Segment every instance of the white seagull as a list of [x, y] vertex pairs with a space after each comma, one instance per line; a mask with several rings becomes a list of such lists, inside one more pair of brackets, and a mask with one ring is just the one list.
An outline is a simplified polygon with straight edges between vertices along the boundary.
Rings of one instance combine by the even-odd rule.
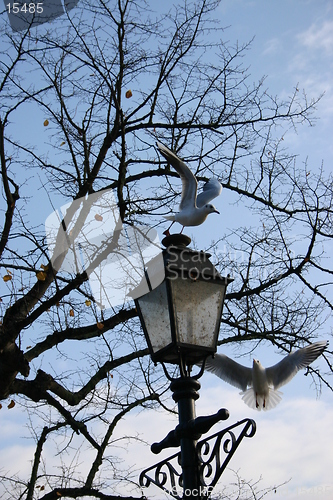
[[164, 217], [173, 222], [164, 233], [168, 236], [171, 226], [176, 222], [180, 223], [183, 227], [181, 233], [185, 226], [196, 226], [202, 224], [210, 213], [219, 213], [215, 207], [209, 202], [221, 194], [222, 186], [218, 180], [213, 178], [206, 182], [201, 193], [197, 197], [197, 179], [186, 164], [175, 155], [172, 151], [162, 144], [157, 141], [157, 146], [160, 152], [174, 168], [180, 176], [182, 183], [182, 192], [181, 201], [179, 207], [179, 212], [173, 215]]
[[225, 355], [221, 354], [216, 354], [214, 358], [210, 357], [206, 360], [205, 369], [206, 369], [232, 385], [242, 389], [241, 395], [243, 400], [249, 407], [259, 410], [268, 410], [274, 408], [281, 400], [282, 393], [277, 389], [291, 380], [300, 369], [307, 367], [320, 356], [328, 345], [328, 341], [319, 341], [298, 350], [288, 355], [275, 365], [265, 369], [259, 360], [254, 359], [252, 368], [246, 367], [234, 361]]

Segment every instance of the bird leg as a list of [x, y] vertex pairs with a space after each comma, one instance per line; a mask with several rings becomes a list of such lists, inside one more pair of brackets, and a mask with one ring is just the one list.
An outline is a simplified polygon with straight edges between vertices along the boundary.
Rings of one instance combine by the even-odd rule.
[[173, 221], [169, 227], [169, 228], [164, 231], [163, 234], [166, 236], [170, 236], [170, 232], [169, 231], [172, 226], [173, 225], [175, 221]]
[[259, 406], [259, 404], [257, 398], [257, 392], [256, 395], [256, 408], [260, 407]]

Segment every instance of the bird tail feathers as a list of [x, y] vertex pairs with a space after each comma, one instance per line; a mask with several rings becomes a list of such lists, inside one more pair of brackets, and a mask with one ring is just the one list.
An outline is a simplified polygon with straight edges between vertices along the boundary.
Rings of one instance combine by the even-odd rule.
[[245, 404], [246, 404], [251, 408], [259, 411], [262, 410], [266, 411], [271, 409], [277, 406], [277, 404], [281, 401], [283, 393], [272, 388], [269, 388], [269, 394], [265, 397], [261, 395], [256, 396], [254, 391], [252, 387], [245, 391], [240, 393]]

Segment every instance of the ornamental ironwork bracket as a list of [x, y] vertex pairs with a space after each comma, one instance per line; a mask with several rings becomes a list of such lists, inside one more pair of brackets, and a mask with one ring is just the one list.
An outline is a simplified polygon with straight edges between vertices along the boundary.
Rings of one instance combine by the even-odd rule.
[[[244, 419], [198, 442], [196, 446], [196, 451], [198, 462], [200, 493], [199, 498], [210, 498], [213, 489], [225, 469], [229, 463], [233, 455], [244, 437], [254, 437], [256, 430], [256, 425], [254, 420], [250, 419]], [[179, 452], [142, 471], [139, 478], [140, 486], [147, 487], [152, 483], [178, 500], [182, 500], [180, 493], [182, 489], [181, 453]]]

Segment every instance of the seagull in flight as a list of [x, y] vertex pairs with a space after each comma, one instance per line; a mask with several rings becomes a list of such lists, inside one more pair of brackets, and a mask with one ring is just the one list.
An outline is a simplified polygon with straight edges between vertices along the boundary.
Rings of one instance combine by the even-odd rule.
[[215, 207], [209, 202], [221, 194], [222, 186], [218, 180], [213, 178], [206, 182], [201, 193], [197, 197], [197, 179], [186, 164], [181, 160], [168, 148], [157, 141], [157, 147], [162, 155], [174, 168], [178, 173], [182, 182], [182, 195], [178, 213], [164, 217], [172, 222], [168, 229], [163, 234], [170, 235], [169, 231], [174, 222], [179, 222], [182, 226], [181, 234], [185, 226], [197, 226], [202, 224], [210, 213], [219, 213]]
[[320, 356], [328, 345], [328, 341], [319, 341], [297, 350], [283, 358], [280, 362], [275, 365], [265, 369], [259, 360], [254, 359], [252, 368], [246, 367], [236, 362], [225, 355], [221, 354], [217, 354], [213, 357], [209, 357], [206, 361], [205, 368], [206, 369], [232, 385], [242, 389], [241, 395], [243, 400], [249, 407], [259, 410], [268, 410], [274, 408], [281, 400], [282, 393], [276, 390], [292, 379], [300, 369], [307, 367]]

